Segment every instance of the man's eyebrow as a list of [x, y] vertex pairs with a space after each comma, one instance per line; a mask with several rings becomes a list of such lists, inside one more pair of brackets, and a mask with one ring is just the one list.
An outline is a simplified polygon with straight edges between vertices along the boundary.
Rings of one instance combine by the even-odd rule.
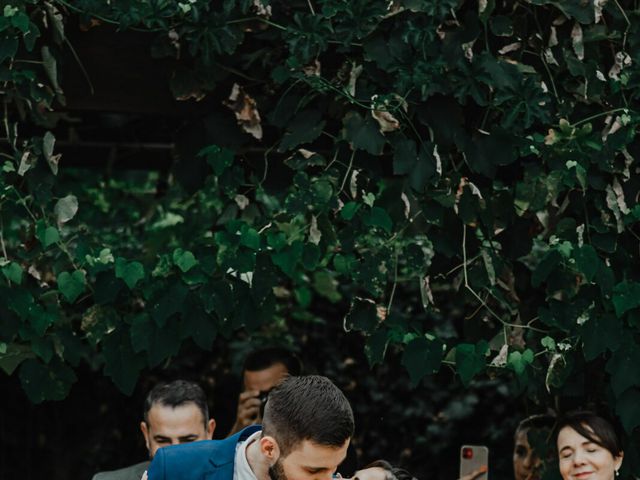
[[169, 437], [168, 437], [161, 435], [154, 435], [154, 437], [153, 437], [156, 441], [161, 440], [169, 440]]
[[178, 437], [180, 439], [185, 439], [196, 438], [199, 436], [196, 434], [189, 434], [185, 435]]

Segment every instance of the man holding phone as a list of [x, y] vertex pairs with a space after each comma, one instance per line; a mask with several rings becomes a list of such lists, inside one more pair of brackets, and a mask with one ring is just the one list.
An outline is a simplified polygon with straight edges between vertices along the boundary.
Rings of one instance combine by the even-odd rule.
[[239, 396], [236, 419], [231, 430], [226, 437], [228, 437], [251, 425], [261, 423], [264, 408], [269, 392], [283, 380], [289, 376], [297, 376], [301, 374], [302, 366], [300, 361], [294, 353], [286, 349], [278, 347], [271, 347], [253, 351], [248, 355], [244, 362], [242, 375], [243, 379], [243, 390]]

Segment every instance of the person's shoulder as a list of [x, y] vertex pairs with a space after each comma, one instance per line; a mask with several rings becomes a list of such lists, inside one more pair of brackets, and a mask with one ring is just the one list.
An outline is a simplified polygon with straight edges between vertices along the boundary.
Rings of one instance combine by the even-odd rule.
[[148, 468], [150, 461], [146, 461], [131, 466], [116, 470], [96, 473], [91, 480], [140, 480], [143, 473]]

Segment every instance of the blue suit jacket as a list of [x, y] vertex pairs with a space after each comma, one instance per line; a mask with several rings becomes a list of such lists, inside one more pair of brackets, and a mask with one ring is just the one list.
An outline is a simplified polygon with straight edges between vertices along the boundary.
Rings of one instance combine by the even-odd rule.
[[234, 464], [237, 443], [244, 440], [262, 428], [258, 425], [253, 425], [224, 440], [206, 440], [160, 448], [156, 453], [148, 471], [148, 480], [233, 480]]

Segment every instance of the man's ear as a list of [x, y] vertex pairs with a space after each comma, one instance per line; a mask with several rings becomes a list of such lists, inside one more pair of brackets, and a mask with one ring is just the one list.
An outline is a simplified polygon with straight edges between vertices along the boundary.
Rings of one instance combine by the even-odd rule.
[[147, 422], [142, 421], [140, 424], [140, 428], [145, 440], [145, 443], [148, 450], [150, 450], [150, 441], [148, 427], [146, 423]]
[[213, 418], [209, 420], [207, 426], [207, 439], [212, 439], [216, 426], [215, 418], [214, 420]]
[[261, 437], [259, 441], [260, 451], [268, 461], [271, 466], [279, 459], [281, 453], [277, 442], [274, 437], [268, 435]]

